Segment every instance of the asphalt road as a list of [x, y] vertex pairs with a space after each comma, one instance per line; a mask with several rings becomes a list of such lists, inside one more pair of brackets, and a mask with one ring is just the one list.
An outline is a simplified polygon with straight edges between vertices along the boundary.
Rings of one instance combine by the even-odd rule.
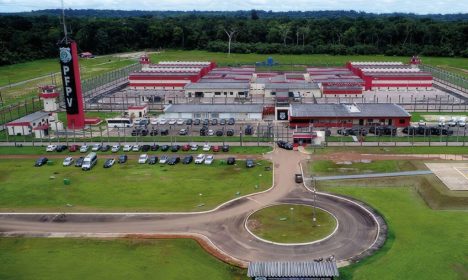
[[92, 214], [68, 213], [61, 219], [57, 219], [59, 213], [40, 213], [20, 214], [0, 213], [0, 233], [6, 236], [13, 235], [29, 236], [72, 235], [109, 237], [122, 236], [129, 234], [192, 234], [209, 238], [208, 245], [228, 256], [241, 261], [245, 265], [247, 261], [272, 260], [309, 260], [334, 255], [339, 262], [354, 258], [375, 245], [382, 226], [371, 213], [352, 201], [338, 197], [322, 194], [317, 194], [316, 205], [332, 213], [337, 219], [339, 223], [337, 231], [329, 238], [321, 242], [309, 245], [300, 245], [288, 246], [271, 244], [258, 240], [247, 231], [244, 226], [247, 216], [265, 206], [278, 203], [292, 203], [313, 205], [313, 194], [302, 185], [293, 183], [294, 174], [301, 172], [299, 162], [309, 157], [298, 152], [277, 149], [265, 156], [273, 161], [275, 167], [274, 186], [269, 191], [242, 198], [225, 204], [212, 211], [201, 213], [99, 213]]

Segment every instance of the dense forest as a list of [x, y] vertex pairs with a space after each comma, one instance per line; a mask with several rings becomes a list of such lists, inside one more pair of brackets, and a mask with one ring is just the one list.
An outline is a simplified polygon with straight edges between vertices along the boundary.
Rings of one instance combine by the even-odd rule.
[[[277, 16], [265, 16], [268, 12], [251, 11], [238, 14], [234, 12], [230, 15], [208, 15], [193, 13], [183, 13], [166, 16], [146, 15], [127, 17], [68, 16], [67, 22], [73, 38], [77, 41], [81, 51], [90, 51], [96, 54], [104, 54], [136, 50], [164, 48], [197, 49], [227, 52], [228, 33], [232, 34], [232, 52], [243, 53], [283, 53], [287, 54], [316, 53], [339, 54], [378, 54], [410, 56], [416, 54], [430, 56], [459, 56], [468, 57], [468, 19], [466, 15], [456, 20], [441, 20], [409, 15], [367, 16], [355, 12], [350, 16], [340, 16], [338, 12], [328, 12], [330, 16], [306, 17], [281, 14]], [[57, 57], [57, 44], [62, 35], [59, 15], [5, 15], [0, 17], [0, 65], [16, 63], [41, 58]]]

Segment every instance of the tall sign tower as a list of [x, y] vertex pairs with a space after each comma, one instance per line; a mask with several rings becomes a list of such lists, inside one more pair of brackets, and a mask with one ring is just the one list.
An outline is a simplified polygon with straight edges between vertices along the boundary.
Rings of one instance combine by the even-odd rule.
[[66, 111], [67, 113], [67, 127], [70, 129], [81, 129], [85, 127], [85, 121], [83, 101], [82, 90], [81, 86], [80, 73], [76, 42], [68, 38], [63, 6], [63, 0], [62, 2], [62, 13], [64, 32], [64, 38], [59, 42], [60, 58], [61, 71], [62, 77], [63, 91]]

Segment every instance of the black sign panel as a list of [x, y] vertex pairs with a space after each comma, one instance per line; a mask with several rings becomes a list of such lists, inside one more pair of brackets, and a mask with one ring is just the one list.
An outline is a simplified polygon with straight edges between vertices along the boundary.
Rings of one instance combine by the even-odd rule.
[[75, 59], [77, 58], [72, 55], [72, 49], [70, 43], [60, 45], [60, 61], [61, 67], [62, 79], [64, 98], [67, 114], [78, 114], [79, 112], [77, 93], [74, 71], [74, 63], [79, 63]]
[[277, 120], [282, 121], [287, 121], [288, 119], [288, 111], [287, 109], [285, 110], [277, 110]]

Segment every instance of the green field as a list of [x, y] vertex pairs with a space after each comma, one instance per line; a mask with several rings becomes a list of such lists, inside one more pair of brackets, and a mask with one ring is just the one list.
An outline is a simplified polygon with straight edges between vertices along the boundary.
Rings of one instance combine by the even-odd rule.
[[468, 148], [463, 146], [459, 147], [430, 147], [426, 146], [420, 147], [416, 146], [414, 147], [328, 147], [321, 149], [315, 149], [309, 148], [309, 150], [313, 151], [317, 154], [328, 154], [333, 153], [352, 152], [366, 154], [448, 154], [463, 155], [468, 154]]
[[[257, 161], [261, 165], [254, 168], [247, 169], [243, 161], [238, 161], [236, 165], [226, 165], [222, 160], [217, 160], [211, 165], [184, 165], [180, 163], [175, 166], [161, 165], [136, 164], [136, 159], [131, 159], [126, 163], [121, 165], [116, 163], [112, 168], [106, 170], [102, 167], [104, 160], [100, 158], [96, 167], [86, 172], [73, 166], [62, 167], [62, 159], [55, 160], [54, 164], [41, 167], [33, 167], [33, 159], [1, 159], [0, 164], [0, 207], [1, 211], [115, 211], [200, 211], [214, 208], [224, 202], [239, 196], [268, 189], [272, 183], [272, 171], [264, 169], [271, 164], [266, 161]], [[64, 179], [70, 179], [71, 185], [64, 185]], [[67, 208], [67, 203], [74, 206]]]
[[[431, 115], [444, 116], [467, 116], [468, 114], [468, 112], [411, 112], [411, 121], [414, 122], [419, 122], [420, 120], [427, 121], [428, 121], [425, 116]], [[446, 118], [446, 121], [450, 120]]]
[[313, 215], [313, 207], [304, 205], [284, 204], [264, 208], [251, 215], [248, 221], [248, 227], [254, 234], [261, 238], [271, 241], [281, 243], [299, 243], [310, 242], [322, 239], [331, 234], [336, 227], [336, 221], [334, 217], [328, 213], [319, 209], [315, 209], [317, 222], [314, 224], [311, 218]]
[[204, 279], [208, 280], [229, 279], [246, 279], [246, 271], [223, 263], [207, 253], [193, 240], [180, 239], [176, 240], [130, 240], [122, 239], [110, 240], [68, 239], [0, 238], [0, 262], [2, 263], [0, 271], [0, 279], [6, 280], [11, 279], [19, 280], [26, 279], [48, 280], [61, 279], [116, 279], [126, 280], [131, 279], [165, 279], [169, 280], [188, 279]]
[[329, 160], [313, 160], [310, 165], [311, 171], [315, 176], [340, 175], [346, 175], [366, 173], [377, 173], [394, 172], [416, 170], [416, 166], [410, 161], [404, 160], [391, 160], [373, 161], [369, 163], [361, 162], [347, 162], [337, 163], [333, 161]]
[[384, 217], [389, 226], [389, 233], [388, 238], [383, 248], [374, 255], [348, 267], [339, 269], [341, 274], [340, 279], [399, 279], [466, 279], [468, 275], [468, 236], [466, 231], [468, 223], [468, 214], [464, 211], [434, 211], [427, 206], [412, 187], [390, 187], [386, 188], [372, 187], [351, 187], [343, 185], [339, 187], [327, 187], [326, 190], [331, 192], [350, 196], [366, 202], [379, 211]]

